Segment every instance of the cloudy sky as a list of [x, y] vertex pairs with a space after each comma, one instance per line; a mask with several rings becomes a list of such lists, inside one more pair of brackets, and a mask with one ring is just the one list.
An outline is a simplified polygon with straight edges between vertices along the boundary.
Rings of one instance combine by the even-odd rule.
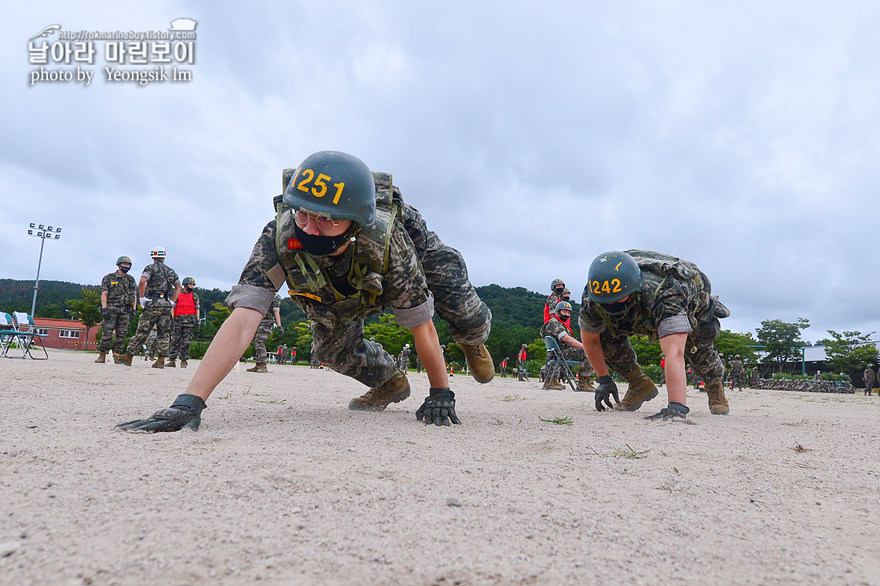
[[[818, 340], [828, 329], [879, 332], [880, 197], [880, 4], [865, 2], [520, 2], [403, 2], [339, 1], [242, 3], [203, 2], [90, 2], [88, 10], [68, 1], [6, 7], [0, 29], [3, 116], [0, 120], [0, 278], [34, 279], [41, 241], [25, 234], [31, 220], [63, 227], [62, 239], [46, 243], [41, 278], [97, 284], [122, 253], [133, 257], [138, 274], [154, 245], [167, 247], [169, 265], [206, 288], [233, 286], [281, 188], [281, 171], [320, 149], [344, 150], [362, 158], [372, 169], [392, 172], [407, 201], [419, 209], [443, 240], [464, 252], [475, 285], [521, 286], [543, 293], [558, 276], [579, 296], [592, 258], [609, 249], [641, 248], [663, 251], [698, 263], [733, 314], [722, 326], [737, 332], [754, 331], [763, 319], [811, 320], [805, 339]], [[107, 82], [105, 66], [150, 71], [155, 65], [118, 65], [106, 61], [104, 41], [96, 41], [92, 83], [30, 81], [41, 66], [29, 62], [28, 40], [53, 23], [65, 31], [164, 31], [180, 16], [197, 20], [194, 64], [178, 64], [193, 74], [190, 82]], [[44, 70], [76, 72], [76, 63], [50, 63]], [[58, 31], [34, 43], [60, 41]]]

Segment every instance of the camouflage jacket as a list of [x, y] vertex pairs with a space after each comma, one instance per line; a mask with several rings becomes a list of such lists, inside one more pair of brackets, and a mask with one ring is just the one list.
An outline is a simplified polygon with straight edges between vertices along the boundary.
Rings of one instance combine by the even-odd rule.
[[608, 329], [612, 335], [647, 335], [653, 339], [677, 333], [689, 333], [696, 325], [717, 317], [726, 317], [729, 312], [711, 294], [711, 285], [707, 276], [692, 263], [665, 254], [649, 251], [627, 250], [641, 268], [642, 284], [640, 291], [633, 293], [625, 313], [612, 315], [605, 311], [600, 305], [589, 298], [589, 291], [585, 288], [578, 320], [580, 328], [589, 333], [598, 334]]
[[744, 366], [741, 360], [734, 359], [730, 364], [730, 371], [732, 375], [741, 375], [745, 374]]
[[165, 264], [163, 261], [155, 261], [150, 265], [146, 266], [141, 276], [147, 278], [147, 283], [145, 291], [145, 296], [155, 301], [162, 296], [169, 301], [176, 286], [180, 284], [180, 280], [176, 272]]
[[134, 304], [137, 297], [137, 285], [132, 275], [127, 274], [120, 276], [117, 270], [103, 277], [102, 282], [102, 291], [108, 291], [107, 302], [107, 307], [118, 308], [131, 308]]
[[563, 336], [569, 336], [574, 337], [573, 332], [570, 326], [560, 320], [557, 315], [555, 315], [546, 323], [545, 323], [540, 332], [541, 337], [551, 336], [557, 339], [561, 344]]
[[361, 319], [391, 307], [399, 324], [409, 328], [422, 324], [433, 316], [433, 302], [417, 252], [392, 205], [405, 206], [389, 175], [384, 173], [374, 173], [377, 191], [376, 224], [371, 228], [359, 228], [348, 247], [339, 256], [314, 256], [302, 250], [295, 236], [292, 209], [280, 205], [275, 219], [267, 224], [257, 242], [236, 286], [232, 288], [226, 303], [231, 307], [248, 307], [265, 313], [269, 308], [275, 293], [286, 281], [292, 298], [306, 312], [309, 319], [332, 331], [341, 330], [342, 325], [354, 319]]

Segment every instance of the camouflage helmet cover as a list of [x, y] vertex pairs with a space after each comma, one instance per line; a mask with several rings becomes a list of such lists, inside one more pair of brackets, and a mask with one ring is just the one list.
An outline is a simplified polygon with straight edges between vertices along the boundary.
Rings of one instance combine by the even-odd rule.
[[371, 227], [375, 222], [376, 195], [374, 178], [369, 168], [363, 161], [349, 154], [336, 151], [319, 151], [309, 156], [299, 165], [286, 187], [283, 197], [283, 204], [295, 210], [303, 209], [308, 212], [333, 218], [351, 220], [364, 227]]
[[589, 270], [587, 287], [589, 299], [600, 304], [607, 304], [616, 303], [630, 295], [639, 291], [642, 285], [641, 270], [633, 257], [623, 251], [608, 251], [596, 257], [591, 264]]

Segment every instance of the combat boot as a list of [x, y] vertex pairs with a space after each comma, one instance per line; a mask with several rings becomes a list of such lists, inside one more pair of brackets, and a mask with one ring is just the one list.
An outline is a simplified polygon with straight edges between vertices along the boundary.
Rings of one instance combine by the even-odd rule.
[[185, 359], [181, 359], [180, 364], [180, 368], [187, 368], [187, 360]]
[[410, 393], [410, 386], [406, 374], [397, 369], [394, 374], [388, 381], [377, 387], [372, 388], [362, 396], [352, 399], [349, 404], [349, 409], [355, 410], [382, 411], [392, 402], [399, 402], [409, 397]]
[[157, 360], [152, 364], [152, 368], [156, 368], [163, 369], [165, 366], [165, 357], [161, 355], [157, 357]]
[[262, 373], [268, 373], [267, 365], [263, 362], [257, 362], [252, 368], [246, 369], [247, 372]]
[[634, 411], [639, 409], [644, 402], [652, 400], [658, 395], [658, 390], [652, 381], [643, 372], [638, 365], [635, 369], [623, 375], [630, 385], [625, 396], [615, 407], [616, 410], [629, 411]]
[[99, 355], [95, 361], [95, 363], [105, 363], [106, 361], [106, 352], [102, 350], [99, 354]]
[[172, 357], [168, 361], [165, 365], [167, 367], [171, 368], [175, 368], [177, 367], [176, 363], [176, 359]]
[[723, 384], [721, 380], [715, 380], [706, 386], [706, 392], [708, 397], [710, 412], [717, 415], [727, 415], [729, 412], [729, 405], [724, 392]]
[[594, 391], [595, 387], [591, 383], [588, 377], [578, 377], [578, 391], [583, 392]]
[[117, 364], [121, 364], [131, 366], [132, 364], [133, 355], [131, 353], [119, 354], [121, 355], [114, 354], [114, 359]]
[[548, 386], [546, 388], [550, 390], [563, 390], [567, 387], [562, 384], [558, 378], [554, 376], [551, 379]]
[[480, 383], [487, 383], [493, 379], [494, 375], [494, 365], [491, 356], [483, 343], [476, 345], [460, 344], [466, 358], [467, 363], [472, 373], [473, 378]]

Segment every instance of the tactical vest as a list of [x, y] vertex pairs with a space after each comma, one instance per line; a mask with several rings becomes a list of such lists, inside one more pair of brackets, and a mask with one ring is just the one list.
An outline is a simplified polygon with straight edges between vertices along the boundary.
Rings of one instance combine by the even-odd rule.
[[[355, 293], [347, 295], [337, 290], [326, 271], [319, 266], [314, 257], [298, 247], [294, 229], [295, 223], [291, 208], [277, 204], [276, 227], [276, 249], [290, 289], [289, 295], [302, 306], [313, 307], [317, 304], [331, 306], [334, 313], [342, 317], [364, 316], [380, 309], [379, 299], [383, 291], [382, 280], [388, 269], [390, 242], [395, 223], [400, 221], [402, 200], [399, 193], [394, 191], [391, 174], [373, 172], [376, 189], [376, 222], [371, 228], [359, 226], [350, 243], [351, 251], [346, 251], [343, 256], [350, 255], [350, 265], [345, 279]], [[368, 252], [376, 250], [384, 251], [380, 259]]]
[[196, 308], [194, 298], [194, 293], [181, 293], [178, 297], [174, 312], [175, 317], [182, 315], [196, 315]]

